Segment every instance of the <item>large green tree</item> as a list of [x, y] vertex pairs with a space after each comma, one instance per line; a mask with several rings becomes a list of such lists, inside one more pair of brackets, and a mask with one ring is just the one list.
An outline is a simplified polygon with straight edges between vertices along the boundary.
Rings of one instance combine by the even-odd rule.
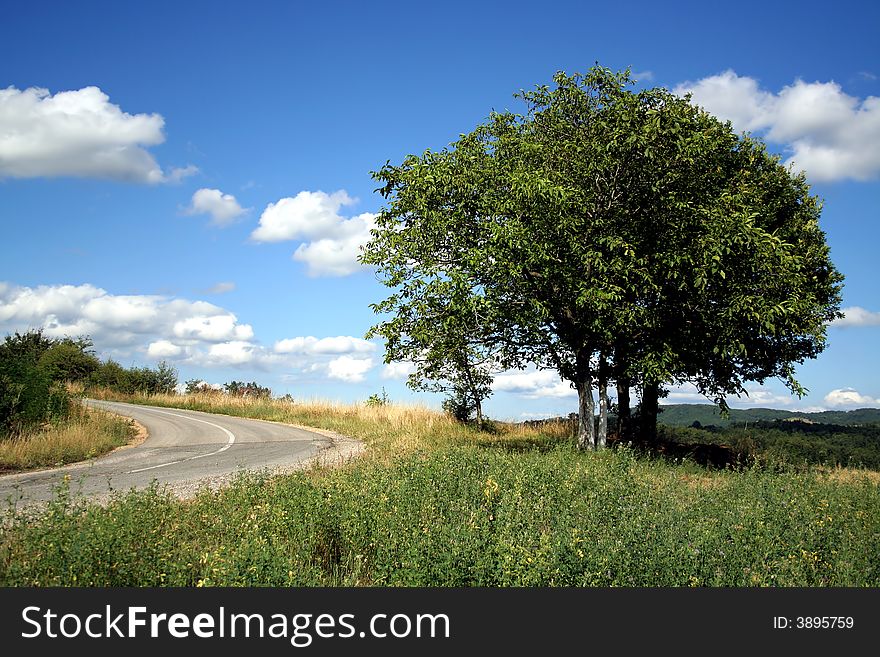
[[[554, 87], [542, 86], [519, 95], [529, 107], [526, 114], [497, 113], [442, 152], [407, 157], [399, 167], [389, 163], [374, 174], [388, 203], [377, 218], [377, 228], [361, 259], [376, 267], [394, 293], [379, 307], [397, 317], [421, 313], [435, 281], [456, 281], [468, 295], [447, 298], [451, 317], [470, 304], [487, 309], [477, 338], [494, 350], [495, 362], [504, 367], [535, 366], [554, 369], [578, 391], [579, 444], [591, 447], [605, 443], [606, 386], [616, 382], [621, 413], [626, 418], [630, 385], [641, 384], [643, 428], [650, 433], [660, 387], [666, 383], [689, 381], [722, 405], [728, 395], [743, 393], [745, 381], [779, 377], [799, 393], [793, 365], [822, 351], [826, 323], [838, 315], [840, 276], [832, 266], [818, 221], [819, 205], [801, 176], [794, 176], [755, 140], [735, 134], [729, 125], [660, 88], [634, 92], [628, 74], [595, 67], [584, 75], [556, 74]], [[599, 385], [601, 430], [595, 435], [593, 387]], [[382, 333], [391, 346], [395, 339], [392, 321]]]

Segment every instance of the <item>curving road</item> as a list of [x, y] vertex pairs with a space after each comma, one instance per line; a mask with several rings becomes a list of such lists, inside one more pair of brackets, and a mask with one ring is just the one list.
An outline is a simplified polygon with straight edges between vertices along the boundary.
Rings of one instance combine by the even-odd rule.
[[0, 502], [10, 501], [19, 506], [52, 499], [55, 489], [69, 475], [71, 495], [100, 499], [115, 491], [147, 488], [153, 481], [193, 493], [201, 483], [223, 480], [240, 471], [285, 468], [301, 464], [332, 444], [332, 438], [283, 424], [177, 409], [88, 400], [89, 405], [135, 419], [147, 428], [149, 436], [140, 446], [118, 450], [100, 458], [59, 468], [0, 476]]

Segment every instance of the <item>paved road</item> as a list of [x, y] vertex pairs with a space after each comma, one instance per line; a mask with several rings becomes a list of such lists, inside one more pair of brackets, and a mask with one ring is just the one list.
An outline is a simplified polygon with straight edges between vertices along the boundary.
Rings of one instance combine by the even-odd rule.
[[137, 447], [118, 450], [106, 456], [83, 463], [47, 470], [0, 476], [0, 503], [12, 498], [18, 506], [51, 499], [58, 484], [69, 474], [71, 495], [99, 498], [116, 491], [146, 488], [153, 482], [195, 490], [201, 482], [218, 480], [242, 470], [261, 470], [267, 468], [288, 467], [311, 457], [331, 444], [331, 439], [315, 433], [280, 424], [179, 409], [161, 408], [115, 402], [89, 401], [90, 405], [133, 418], [145, 426], [150, 434], [147, 440]]

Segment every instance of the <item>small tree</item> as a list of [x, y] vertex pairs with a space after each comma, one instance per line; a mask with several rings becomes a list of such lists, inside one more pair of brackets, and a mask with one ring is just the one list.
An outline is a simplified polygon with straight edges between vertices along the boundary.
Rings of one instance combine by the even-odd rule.
[[[482, 402], [491, 395], [492, 374], [498, 369], [497, 351], [490, 336], [493, 324], [490, 309], [479, 292], [468, 288], [463, 280], [448, 277], [436, 264], [422, 260], [417, 267], [412, 260], [405, 272], [406, 279], [401, 278], [399, 291], [381, 303], [371, 306], [376, 313], [394, 313], [393, 317], [372, 327], [366, 335], [367, 339], [379, 336], [385, 338], [385, 362], [407, 361], [414, 363], [415, 371], [408, 376], [407, 384], [410, 389], [449, 393], [474, 411], [478, 425], [482, 425]], [[364, 261], [379, 264], [382, 253], [369, 250], [363, 257]]]

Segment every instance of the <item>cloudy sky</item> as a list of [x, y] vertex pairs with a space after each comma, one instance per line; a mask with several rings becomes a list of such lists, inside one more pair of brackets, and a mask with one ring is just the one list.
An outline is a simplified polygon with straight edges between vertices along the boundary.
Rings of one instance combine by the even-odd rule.
[[[880, 258], [880, 52], [877, 48], [878, 4], [859, 2], [752, 3], [560, 2], [294, 2], [6, 3], [0, 29], [0, 334], [43, 326], [50, 335], [91, 335], [100, 354], [131, 366], [171, 362], [185, 379], [257, 381], [279, 394], [346, 401], [362, 400], [384, 388], [393, 400], [419, 399], [438, 407], [441, 398], [405, 390], [406, 364], [384, 365], [382, 344], [362, 339], [374, 318], [367, 304], [381, 300], [386, 290], [355, 259], [382, 203], [369, 172], [429, 148], [441, 149], [496, 110], [521, 110], [512, 93], [551, 81], [554, 71], [583, 71], [595, 62], [618, 70], [630, 66], [642, 85], [671, 88], [763, 139], [792, 166], [803, 170], [825, 205], [822, 220], [836, 265], [846, 276], [845, 319], [829, 329], [830, 348], [797, 371], [810, 394], [802, 400], [790, 397], [779, 382], [751, 386], [751, 396], [733, 405], [813, 409], [880, 406]], [[552, 372], [526, 371], [499, 375], [487, 411], [493, 417], [515, 419], [569, 413], [577, 398]], [[698, 401], [693, 389], [673, 390], [667, 401]]]

